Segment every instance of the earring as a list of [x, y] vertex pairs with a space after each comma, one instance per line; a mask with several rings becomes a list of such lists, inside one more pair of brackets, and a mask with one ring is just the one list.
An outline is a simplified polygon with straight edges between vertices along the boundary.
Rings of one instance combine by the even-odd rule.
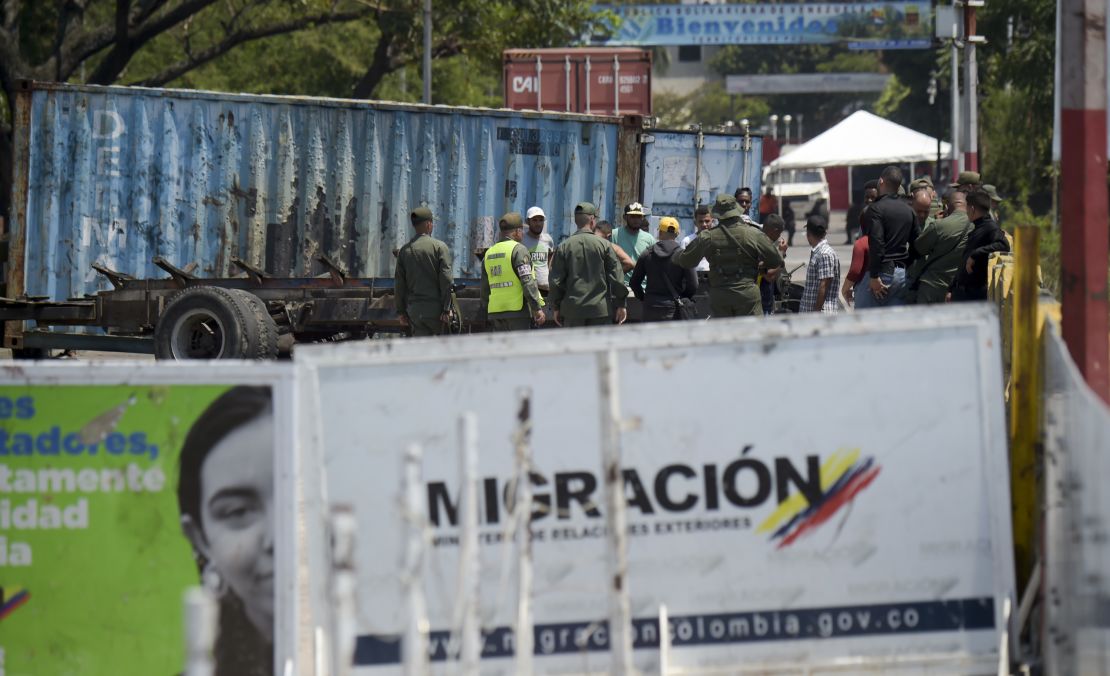
[[218, 598], [223, 596], [226, 590], [226, 585], [223, 579], [215, 567], [210, 563], [204, 567], [201, 577], [202, 586], [211, 593]]

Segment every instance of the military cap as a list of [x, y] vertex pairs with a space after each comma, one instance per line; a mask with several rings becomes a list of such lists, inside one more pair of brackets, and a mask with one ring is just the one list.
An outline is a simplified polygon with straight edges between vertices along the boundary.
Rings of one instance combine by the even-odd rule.
[[997, 202], [1001, 202], [1005, 201], [999, 195], [995, 186], [990, 184], [983, 184], [980, 189], [990, 197], [992, 201]]
[[592, 203], [588, 202], [581, 202], [576, 205], [575, 210], [575, 214], [580, 213], [588, 215], [592, 215], [596, 216], [597, 212], [596, 208]]
[[410, 217], [412, 224], [416, 225], [433, 220], [433, 215], [431, 210], [426, 207], [419, 207], [411, 211]]
[[924, 178], [919, 178], [911, 182], [910, 187], [910, 194], [918, 190], [927, 188], [932, 190], [933, 186], [931, 179], [926, 177]]
[[512, 231], [523, 227], [523, 222], [521, 214], [518, 212], [509, 212], [502, 216], [499, 222], [499, 227], [501, 231]]
[[743, 214], [734, 196], [726, 194], [721, 194], [716, 197], [712, 210], [714, 215], [721, 221], [729, 219], [739, 219]]
[[950, 187], [956, 187], [967, 184], [975, 185], [979, 185], [981, 181], [981, 176], [979, 172], [969, 171], [964, 171], [959, 174], [956, 182], [950, 184]]

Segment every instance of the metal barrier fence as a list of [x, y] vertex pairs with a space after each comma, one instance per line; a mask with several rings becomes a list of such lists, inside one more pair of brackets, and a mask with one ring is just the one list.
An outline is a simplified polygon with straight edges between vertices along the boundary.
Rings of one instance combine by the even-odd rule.
[[989, 277], [990, 298], [999, 310], [1008, 412], [1015, 560], [1019, 588], [1026, 587], [1018, 612], [1018, 627], [1037, 615], [1033, 609], [1039, 596], [1043, 615], [1033, 622], [1026, 643], [1026, 660], [1043, 659], [1044, 674], [1110, 674], [1110, 629], [1107, 620], [1110, 603], [1110, 578], [1104, 574], [1110, 566], [1110, 491], [1103, 488], [1110, 466], [1105, 454], [1110, 447], [1110, 411], [1086, 385], [1060, 335], [1061, 305], [1042, 291], [1039, 281], [1038, 229], [1030, 225], [1016, 229], [1013, 254], [992, 256]]

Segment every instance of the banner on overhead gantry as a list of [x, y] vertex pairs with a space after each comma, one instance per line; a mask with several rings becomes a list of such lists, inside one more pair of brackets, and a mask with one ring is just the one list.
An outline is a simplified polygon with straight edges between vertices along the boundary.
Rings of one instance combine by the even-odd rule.
[[861, 92], [882, 92], [892, 75], [879, 73], [817, 73], [813, 74], [736, 75], [727, 75], [726, 80], [726, 91], [731, 94], [763, 95], [767, 94], [826, 93]]
[[799, 44], [841, 43], [857, 49], [880, 48], [884, 49], [929, 48], [933, 37], [933, 8], [930, 2], [901, 2], [692, 5], [665, 4], [653, 5], [599, 5], [598, 9], [612, 12], [618, 19], [610, 38], [594, 39], [595, 44], [637, 46]]

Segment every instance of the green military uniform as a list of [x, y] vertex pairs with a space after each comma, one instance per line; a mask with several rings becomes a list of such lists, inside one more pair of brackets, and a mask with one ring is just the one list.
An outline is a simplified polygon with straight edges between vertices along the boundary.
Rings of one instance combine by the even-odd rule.
[[[417, 234], [401, 248], [398, 254], [395, 272], [395, 306], [397, 314], [408, 318], [413, 336], [441, 335], [446, 327], [440, 317], [451, 309], [453, 280], [452, 273], [452, 257], [446, 244], [429, 235]], [[430, 209], [422, 207], [412, 211], [411, 218], [414, 227], [433, 219]]]
[[963, 253], [972, 227], [965, 211], [957, 211], [945, 218], [929, 222], [923, 229], [913, 245], [918, 257], [907, 272], [910, 302], [923, 303], [944, 303], [950, 283], [964, 261]]
[[542, 308], [544, 303], [540, 295], [534, 274], [531, 256], [527, 248], [510, 237], [511, 232], [524, 228], [520, 213], [512, 212], [502, 218], [500, 224], [502, 239], [487, 251], [483, 257], [480, 312], [485, 313], [490, 329], [496, 331], [527, 330], [531, 328], [532, 316]]
[[695, 267], [703, 257], [709, 261], [709, 295], [712, 317], [719, 318], [762, 314], [760, 291], [756, 281], [759, 263], [763, 262], [767, 270], [783, 265], [783, 259], [777, 247], [759, 230], [745, 224], [735, 197], [728, 195], [719, 195], [712, 210], [720, 223], [703, 231], [681, 252], [674, 257], [674, 262], [686, 268]]
[[990, 211], [991, 219], [997, 223], [1001, 224], [1000, 216], [998, 210], [998, 206], [1005, 200], [998, 194], [997, 189], [994, 185], [988, 184], [983, 184], [980, 189], [990, 197], [992, 205]]
[[[610, 242], [596, 235], [587, 227], [582, 227], [559, 245], [555, 253], [549, 278], [550, 286], [549, 303], [552, 309], [559, 312], [566, 327], [612, 324], [615, 309], [625, 307], [627, 294], [622, 268]], [[574, 212], [596, 216], [596, 209], [591, 203], [580, 203]]]

